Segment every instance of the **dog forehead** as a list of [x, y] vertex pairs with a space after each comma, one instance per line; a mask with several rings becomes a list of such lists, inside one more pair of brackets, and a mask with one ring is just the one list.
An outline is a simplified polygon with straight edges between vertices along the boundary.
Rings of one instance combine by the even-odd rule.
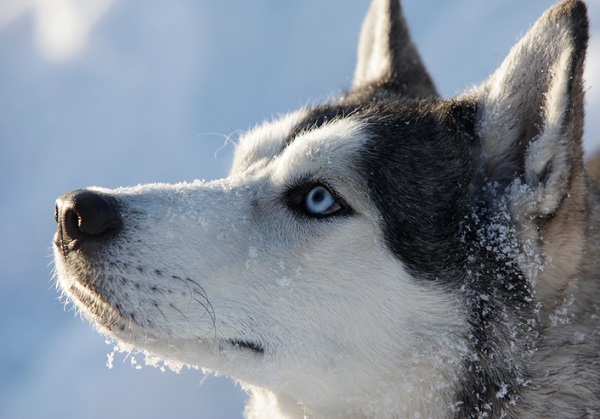
[[365, 124], [360, 120], [349, 118], [340, 118], [307, 131], [298, 133], [286, 146], [274, 164], [272, 178], [277, 184], [278, 180], [283, 183], [292, 179], [312, 178], [327, 180], [342, 179], [349, 180], [356, 177], [358, 158], [367, 140], [365, 133]]
[[280, 153], [287, 143], [289, 138], [295, 127], [299, 125], [306, 117], [309, 111], [302, 109], [284, 116], [274, 121], [270, 121], [256, 126], [248, 132], [242, 135], [239, 142], [236, 147], [230, 175], [239, 175], [249, 172], [254, 172], [264, 167], [271, 160]]
[[327, 166], [331, 172], [336, 168], [341, 169], [351, 163], [351, 156], [358, 152], [365, 141], [361, 128], [367, 123], [333, 106], [323, 106], [312, 109], [304, 109], [285, 116], [275, 121], [261, 124], [242, 136], [236, 150], [230, 176], [241, 176], [274, 170], [291, 172], [306, 172]]

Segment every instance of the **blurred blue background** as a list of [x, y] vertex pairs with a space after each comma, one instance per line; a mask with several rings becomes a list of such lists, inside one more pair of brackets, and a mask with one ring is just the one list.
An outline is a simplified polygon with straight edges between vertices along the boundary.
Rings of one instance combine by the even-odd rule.
[[[0, 221], [2, 228], [0, 247], [0, 418], [240, 418], [246, 396], [230, 379], [210, 377], [204, 381], [201, 371], [164, 372], [151, 367], [132, 368], [131, 359], [117, 353], [112, 370], [106, 367], [107, 355], [112, 349], [99, 334], [60, 303], [51, 278], [51, 241], [55, 228], [53, 204], [56, 197], [69, 190], [91, 185], [112, 186], [225, 177], [233, 150], [226, 137], [259, 122], [318, 99], [326, 99], [351, 85], [359, 29], [369, 2], [343, 0], [284, 2], [278, 0], [166, 1], [152, 0], [0, 0]], [[484, 80], [500, 63], [512, 45], [553, 1], [524, 2], [520, 0], [485, 2], [479, 0], [431, 1], [405, 0], [405, 11], [414, 37], [443, 95], [449, 96]], [[585, 140], [586, 152], [595, 151], [600, 142], [600, 1], [589, 1], [593, 35], [588, 62], [588, 118]]]

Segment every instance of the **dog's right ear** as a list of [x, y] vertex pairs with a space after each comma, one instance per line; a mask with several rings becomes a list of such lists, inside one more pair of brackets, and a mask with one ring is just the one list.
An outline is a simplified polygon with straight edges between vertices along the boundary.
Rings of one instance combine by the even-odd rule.
[[518, 176], [530, 190], [533, 202], [529, 209], [532, 217], [546, 217], [555, 213], [568, 197], [571, 202], [584, 187], [582, 140], [584, 111], [583, 106], [583, 67], [588, 38], [588, 23], [585, 3], [580, 0], [564, 0], [546, 12], [514, 48], [500, 67], [487, 82], [472, 94], [479, 108], [476, 124], [476, 130], [481, 142], [481, 155], [484, 177], [505, 186]]
[[358, 59], [352, 87], [354, 89], [369, 86], [383, 86], [394, 89], [404, 96], [411, 97], [417, 97], [438, 96], [435, 86], [427, 71], [415, 46], [410, 37], [407, 25], [402, 13], [399, 0], [373, 0], [363, 24], [358, 49]]

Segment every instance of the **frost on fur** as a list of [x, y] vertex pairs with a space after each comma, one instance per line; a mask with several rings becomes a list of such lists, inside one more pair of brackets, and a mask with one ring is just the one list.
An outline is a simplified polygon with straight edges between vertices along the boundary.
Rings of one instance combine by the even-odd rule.
[[[538, 254], [546, 260], [547, 269], [540, 282], [539, 292], [551, 295], [562, 287], [574, 273], [583, 253], [584, 234], [582, 225], [587, 187], [582, 157], [583, 101], [582, 81], [585, 52], [588, 36], [588, 25], [584, 3], [575, 1], [565, 1], [548, 11], [513, 49], [500, 67], [483, 86], [470, 93], [479, 106], [476, 125], [481, 144], [479, 167], [482, 178], [505, 185], [511, 184], [515, 178], [521, 179], [528, 194], [516, 193], [510, 203], [520, 241], [539, 242]], [[555, 303], [547, 302], [549, 308]]]

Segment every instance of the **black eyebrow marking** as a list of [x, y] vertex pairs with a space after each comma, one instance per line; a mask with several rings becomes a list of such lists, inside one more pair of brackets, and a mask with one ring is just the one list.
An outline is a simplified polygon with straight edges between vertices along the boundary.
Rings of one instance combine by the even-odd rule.
[[311, 131], [315, 130], [331, 122], [346, 117], [349, 110], [343, 107], [324, 105], [326, 106], [320, 106], [309, 111], [309, 113], [297, 124], [294, 127], [290, 132], [281, 151], [286, 149], [296, 138]]

